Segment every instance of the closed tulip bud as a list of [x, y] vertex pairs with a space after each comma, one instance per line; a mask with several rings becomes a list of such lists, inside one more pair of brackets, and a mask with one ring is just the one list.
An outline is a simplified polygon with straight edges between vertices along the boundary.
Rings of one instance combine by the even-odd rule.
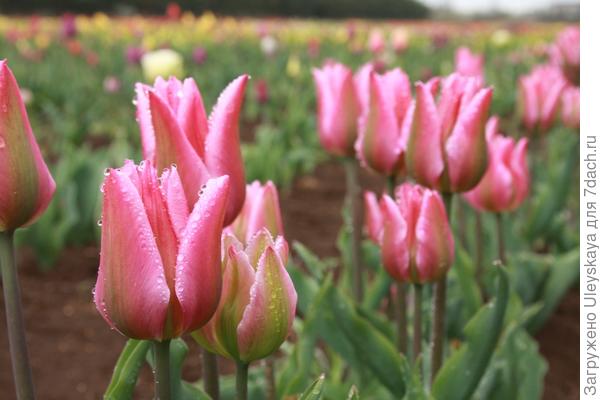
[[313, 76], [315, 81], [317, 93], [317, 114], [319, 135], [321, 143], [326, 150], [333, 154], [343, 156], [354, 156], [354, 145], [357, 135], [357, 118], [359, 111], [359, 106], [353, 82], [352, 70], [340, 63], [328, 63], [321, 69], [313, 69]]
[[209, 119], [207, 119], [201, 95], [193, 79], [189, 78], [182, 82], [172, 77], [167, 81], [158, 77], [153, 87], [141, 84], [136, 85], [137, 101], [137, 116], [141, 131], [142, 147], [144, 158], [150, 160], [159, 171], [177, 164], [190, 209], [197, 199], [197, 194], [201, 187], [209, 178], [228, 175], [230, 179], [231, 189], [224, 223], [228, 225], [233, 221], [241, 209], [245, 199], [245, 176], [239, 140], [239, 118], [248, 76], [243, 75], [232, 82], [222, 93]]
[[448, 193], [464, 192], [474, 188], [483, 175], [487, 165], [487, 156], [484, 124], [487, 120], [492, 96], [492, 88], [483, 88], [480, 79], [453, 74], [443, 80], [438, 103], [434, 99], [435, 83], [428, 84], [416, 83], [416, 99], [407, 116], [412, 123], [408, 142], [406, 160], [408, 173], [419, 183], [427, 187]]
[[55, 183], [43, 159], [39, 148], [32, 131], [18, 85], [14, 76], [7, 64], [6, 60], [0, 60], [0, 232], [9, 231], [31, 224], [46, 210], [53, 196], [55, 189]]
[[519, 102], [524, 125], [529, 132], [545, 133], [554, 123], [558, 112], [561, 94], [567, 83], [564, 78], [560, 70], [553, 66], [549, 65], [541, 65], [534, 68], [530, 74], [523, 76], [519, 79]]
[[229, 178], [225, 176], [208, 180], [192, 208], [188, 208], [178, 170], [174, 167], [165, 170], [159, 180], [155, 168], [149, 163], [142, 163], [138, 168], [129, 160], [122, 168], [107, 170], [103, 188], [102, 226], [100, 264], [94, 297], [96, 306], [109, 325], [128, 337], [137, 339], [160, 340], [170, 339], [199, 328], [209, 321], [215, 311], [219, 301], [222, 283], [220, 261], [221, 234], [229, 187]]
[[570, 128], [575, 129], [579, 129], [580, 125], [580, 90], [578, 87], [574, 87], [570, 86], [563, 91], [562, 98], [562, 121], [564, 125]]
[[261, 185], [259, 181], [255, 181], [246, 187], [246, 199], [242, 210], [236, 219], [226, 230], [232, 234], [243, 243], [247, 243], [260, 229], [265, 228], [274, 236], [283, 235], [283, 227], [278, 195], [277, 188], [270, 180], [265, 185]]
[[141, 58], [141, 63], [145, 79], [148, 81], [152, 81], [159, 77], [167, 77], [171, 76], [182, 77], [184, 73], [183, 70], [183, 59], [179, 53], [171, 49], [161, 49], [143, 54]]
[[517, 143], [513, 138], [505, 137], [498, 133], [498, 117], [491, 117], [486, 126], [486, 134], [488, 143], [489, 161], [486, 172], [477, 186], [472, 190], [464, 194], [464, 198], [474, 207], [479, 210], [493, 212], [502, 212], [515, 210], [524, 200], [529, 192], [530, 178], [527, 163], [527, 139], [520, 139]]
[[435, 281], [444, 276], [454, 260], [454, 242], [444, 204], [439, 193], [416, 185], [404, 184], [397, 188], [395, 200], [385, 194], [380, 201], [380, 206], [383, 223], [383, 229], [380, 235], [379, 241], [381, 248], [383, 264], [387, 271], [396, 281], [416, 283], [420, 284]]
[[357, 87], [361, 90], [368, 90], [367, 94], [363, 93], [358, 97], [367, 100], [361, 114], [359, 125], [359, 135], [356, 145], [356, 152], [363, 165], [387, 176], [401, 175], [405, 172], [404, 157], [409, 126], [404, 126], [405, 117], [412, 101], [409, 77], [401, 70], [397, 68], [382, 75], [376, 74], [373, 70], [369, 70], [368, 85], [364, 85], [364, 77], [359, 75]]
[[580, 30], [578, 26], [571, 26], [560, 32], [554, 44], [550, 49], [550, 57], [553, 63], [561, 68], [566, 78], [574, 85], [579, 86], [580, 80]]
[[484, 79], [484, 60], [483, 55], [479, 55], [471, 52], [470, 48], [461, 47], [456, 50], [455, 55], [455, 68], [456, 72], [462, 75]]
[[210, 351], [232, 359], [246, 363], [263, 358], [275, 352], [288, 336], [295, 315], [297, 295], [292, 282], [285, 268], [288, 255], [287, 243], [280, 235], [275, 241], [266, 229], [261, 229], [250, 241], [246, 248], [232, 236], [225, 240], [229, 245], [225, 252], [223, 263], [223, 291], [219, 305], [214, 316], [207, 325], [193, 333], [193, 337], [204, 347]]

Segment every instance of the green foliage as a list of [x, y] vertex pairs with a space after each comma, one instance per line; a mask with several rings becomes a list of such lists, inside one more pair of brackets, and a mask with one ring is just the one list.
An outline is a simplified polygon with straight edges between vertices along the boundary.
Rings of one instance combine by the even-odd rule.
[[151, 347], [151, 342], [140, 340], [129, 339], [126, 344], [116, 364], [111, 381], [104, 395], [104, 400], [118, 400], [132, 398], [140, 370], [144, 364], [148, 351]]

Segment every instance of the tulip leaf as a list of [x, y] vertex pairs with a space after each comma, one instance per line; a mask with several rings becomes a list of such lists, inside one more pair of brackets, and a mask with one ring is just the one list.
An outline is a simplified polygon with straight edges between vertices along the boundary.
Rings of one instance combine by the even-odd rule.
[[476, 282], [474, 266], [472, 260], [465, 250], [461, 246], [457, 246], [456, 257], [456, 261], [454, 264], [454, 272], [456, 275], [460, 287], [463, 300], [464, 300], [465, 311], [468, 319], [475, 314], [482, 304], [481, 294], [477, 286]]
[[459, 349], [446, 361], [436, 377], [432, 389], [432, 393], [435, 398], [447, 400], [465, 400], [470, 399], [485, 372], [501, 334], [509, 296], [508, 278], [505, 269], [498, 269], [496, 298], [481, 308], [471, 319], [464, 328], [464, 332], [466, 339]]
[[104, 395], [104, 400], [116, 400], [132, 398], [138, 376], [146, 358], [146, 355], [151, 346], [151, 341], [129, 339], [121, 353], [115, 367], [111, 381]]
[[298, 400], [317, 400], [321, 399], [323, 392], [325, 377], [324, 373], [307, 388], [299, 398]]

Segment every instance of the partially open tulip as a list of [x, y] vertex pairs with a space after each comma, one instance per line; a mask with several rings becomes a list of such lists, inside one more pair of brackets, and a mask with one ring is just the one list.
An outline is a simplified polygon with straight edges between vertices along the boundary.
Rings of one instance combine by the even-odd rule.
[[483, 175], [487, 166], [487, 157], [485, 133], [485, 123], [487, 119], [492, 96], [492, 88], [482, 88], [481, 79], [452, 74], [443, 80], [440, 97], [436, 103], [431, 85], [417, 83], [415, 105], [409, 112], [409, 117], [412, 122], [407, 148], [406, 163], [409, 174], [420, 184], [443, 192], [463, 192], [472, 189], [479, 181]]
[[553, 63], [561, 68], [566, 78], [574, 85], [579, 86], [580, 78], [580, 30], [578, 26], [571, 26], [560, 32], [554, 44], [550, 49], [550, 56]]
[[409, 126], [408, 124], [403, 131], [403, 124], [412, 100], [410, 82], [408, 77], [401, 69], [397, 68], [382, 75], [377, 74], [371, 69], [368, 77], [369, 81], [366, 87], [359, 74], [357, 89], [362, 90], [368, 90], [367, 94], [362, 93], [359, 97], [368, 99], [362, 111], [359, 124], [359, 135], [356, 145], [356, 152], [363, 165], [387, 176], [399, 175], [404, 173], [404, 156]]
[[278, 195], [276, 186], [270, 180], [263, 186], [258, 180], [246, 186], [246, 199], [242, 210], [234, 222], [229, 226], [227, 230], [243, 243], [247, 243], [260, 229], [265, 228], [274, 236], [283, 235], [283, 227]]
[[245, 196], [245, 177], [239, 141], [239, 116], [248, 79], [246, 74], [234, 80], [221, 94], [211, 116], [207, 119], [201, 95], [193, 79], [189, 78], [182, 82], [172, 77], [166, 81], [158, 77], [153, 87], [141, 84], [136, 85], [137, 101], [137, 116], [141, 131], [142, 147], [144, 158], [150, 160], [159, 171], [176, 163], [182, 182], [190, 209], [197, 199], [197, 194], [201, 187], [209, 178], [226, 175], [230, 178], [231, 189], [224, 224], [229, 225], [241, 210]]
[[292, 282], [285, 268], [288, 252], [287, 242], [280, 236], [274, 240], [266, 229], [262, 229], [253, 237], [245, 248], [235, 237], [231, 236], [223, 241], [229, 244], [225, 252], [223, 263], [223, 291], [219, 305], [214, 316], [207, 325], [193, 333], [193, 337], [204, 347], [210, 351], [232, 359], [246, 363], [263, 358], [275, 352], [288, 336], [295, 315], [297, 295]]
[[381, 248], [383, 264], [387, 271], [398, 282], [423, 283], [435, 281], [444, 276], [454, 260], [454, 242], [444, 204], [439, 193], [420, 186], [406, 183], [397, 188], [395, 200], [387, 195], [383, 196], [379, 203], [382, 224], [378, 239]]
[[527, 163], [527, 139], [523, 138], [516, 142], [513, 138], [502, 136], [498, 131], [498, 117], [491, 117], [486, 126], [486, 134], [488, 143], [489, 163], [485, 174], [477, 186], [472, 190], [464, 194], [464, 198], [474, 207], [479, 210], [493, 212], [502, 212], [515, 210], [524, 200], [529, 192], [530, 178]]
[[543, 133], [547, 131], [554, 123], [558, 112], [560, 99], [561, 94], [567, 83], [559, 69], [551, 65], [541, 65], [534, 68], [530, 74], [520, 77], [519, 82], [519, 101], [524, 124], [528, 131]]
[[357, 122], [359, 110], [359, 105], [353, 81], [352, 71], [344, 65], [339, 63], [328, 63], [320, 69], [313, 69], [313, 76], [315, 81], [317, 93], [317, 114], [319, 135], [321, 143], [326, 150], [333, 154], [343, 156], [354, 156], [354, 145], [357, 135]]
[[562, 116], [562, 121], [565, 126], [575, 129], [579, 129], [580, 125], [580, 91], [579, 87], [568, 86], [563, 92], [562, 97], [562, 108], [561, 112]]
[[469, 48], [465, 47], [461, 47], [456, 50], [455, 55], [455, 70], [460, 74], [466, 76], [476, 77], [482, 79], [484, 78], [484, 60], [483, 55], [479, 55], [472, 52]]
[[0, 60], [0, 232], [9, 231], [31, 224], [45, 211], [51, 200], [55, 190], [55, 183], [43, 159], [31, 128], [18, 84], [12, 72], [8, 66], [6, 60]]
[[94, 298], [98, 310], [109, 324], [127, 337], [159, 341], [176, 337], [201, 327], [211, 318], [218, 304], [221, 291], [221, 234], [229, 187], [229, 178], [225, 176], [208, 180], [192, 207], [188, 208], [177, 167], [167, 168], [159, 179], [155, 168], [148, 162], [136, 166], [128, 160], [122, 168], [107, 170], [103, 188], [102, 226], [100, 264]]
[[181, 55], [174, 50], [170, 49], [161, 49], [143, 54], [141, 58], [141, 63], [145, 79], [150, 82], [159, 77], [163, 77], [165, 78], [170, 76], [181, 77], [183, 76], [183, 59]]

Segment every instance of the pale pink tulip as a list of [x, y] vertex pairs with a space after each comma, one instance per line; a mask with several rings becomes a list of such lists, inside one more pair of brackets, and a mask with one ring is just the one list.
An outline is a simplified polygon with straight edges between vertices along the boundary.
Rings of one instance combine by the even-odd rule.
[[484, 59], [483, 55], [479, 55], [472, 52], [469, 48], [465, 47], [461, 47], [456, 50], [455, 55], [455, 68], [456, 72], [462, 75], [484, 79]]
[[563, 91], [562, 98], [562, 121], [565, 126], [578, 130], [580, 126], [580, 91], [579, 87], [569, 86]]
[[472, 190], [464, 194], [464, 198], [474, 207], [479, 210], [493, 212], [502, 212], [514, 210], [524, 201], [528, 194], [530, 183], [530, 177], [527, 162], [527, 139], [523, 138], [516, 142], [513, 138], [502, 136], [498, 131], [498, 117], [491, 117], [486, 126], [486, 135], [488, 143], [488, 166], [485, 174], [477, 186]]
[[192, 207], [196, 200], [198, 191], [209, 178], [228, 175], [230, 179], [231, 191], [224, 222], [229, 225], [235, 218], [243, 206], [245, 195], [245, 177], [239, 139], [239, 117], [249, 76], [243, 75], [232, 81], [221, 94], [208, 120], [201, 95], [194, 80], [189, 78], [182, 82], [173, 77], [166, 81], [161, 78], [157, 78], [153, 87], [141, 84], [136, 84], [137, 102], [137, 116], [141, 131], [143, 158], [150, 160], [159, 171], [169, 167], [173, 164], [177, 165], [189, 206]]
[[45, 163], [31, 128], [18, 84], [6, 61], [0, 59], [0, 232], [9, 231], [31, 224], [47, 209], [55, 191], [55, 183]]
[[196, 202], [189, 207], [177, 167], [166, 168], [159, 180], [156, 169], [148, 161], [137, 166], [127, 160], [123, 168], [107, 170], [103, 188], [103, 202], [100, 264], [94, 298], [97, 308], [109, 325], [128, 337], [139, 339], [162, 340], [176, 337], [201, 327], [213, 316], [219, 301], [222, 281], [220, 261], [221, 251], [221, 234], [229, 189], [229, 180], [227, 176], [209, 179], [196, 197]]
[[369, 238], [375, 243], [379, 243], [383, 227], [383, 218], [380, 206], [375, 193], [371, 192], [364, 192], [364, 201], [365, 205], [366, 215], [365, 221]]
[[437, 104], [431, 86], [419, 82], [416, 86], [416, 99], [407, 116], [412, 123], [407, 147], [406, 162], [408, 172], [419, 184], [444, 192], [462, 192], [472, 189], [478, 183], [485, 171], [487, 163], [485, 132], [485, 123], [487, 119], [492, 96], [492, 88], [482, 88], [481, 79], [452, 74], [443, 80], [441, 91]]
[[550, 47], [550, 57], [553, 63], [561, 68], [566, 78], [574, 85], [579, 86], [580, 78], [580, 30], [578, 26], [571, 26], [560, 32], [553, 46]]
[[385, 50], [386, 41], [384, 32], [379, 29], [372, 29], [369, 35], [368, 42], [368, 48], [371, 53], [375, 54], [379, 54]]
[[353, 81], [352, 71], [343, 64], [332, 62], [326, 64], [320, 69], [312, 69], [317, 92], [317, 113], [319, 137], [322, 145], [330, 153], [341, 156], [354, 156], [354, 145], [357, 135], [357, 118], [359, 111], [359, 105]]

